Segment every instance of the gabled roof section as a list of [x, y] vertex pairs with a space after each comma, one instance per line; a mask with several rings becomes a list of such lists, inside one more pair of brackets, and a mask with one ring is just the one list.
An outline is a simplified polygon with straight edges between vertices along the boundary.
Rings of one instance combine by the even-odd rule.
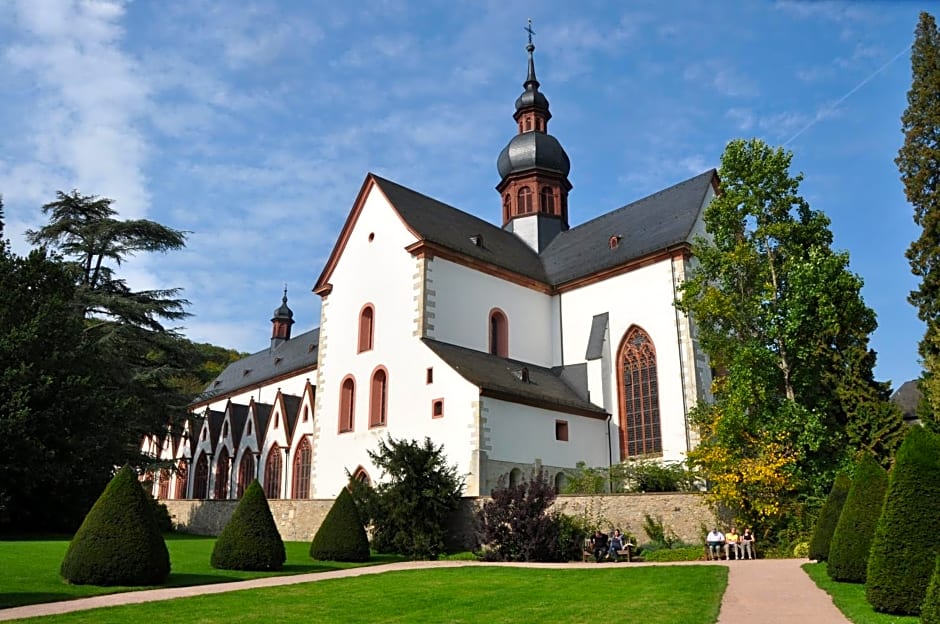
[[259, 443], [259, 449], [263, 444], [264, 439], [267, 429], [267, 425], [270, 419], [271, 412], [273, 411], [273, 405], [252, 401], [249, 407], [249, 417], [251, 414], [251, 407], [254, 411], [254, 426], [253, 435]]
[[248, 406], [243, 404], [229, 403], [230, 427], [233, 444], [235, 449], [239, 448], [244, 427], [248, 417]]
[[220, 411], [207, 410], [208, 425], [209, 433], [210, 450], [215, 453], [219, 439], [225, 413]]
[[538, 255], [516, 235], [463, 211], [378, 176], [373, 176], [377, 185], [410, 229], [423, 241], [435, 244], [457, 253], [518, 274], [545, 283], [546, 275]]
[[284, 405], [284, 415], [285, 437], [289, 444], [291, 440], [298, 418], [300, 406], [302, 402], [302, 397], [294, 395], [283, 394], [282, 398]]
[[[716, 169], [711, 170], [596, 218], [558, 235], [541, 254], [550, 284], [557, 286], [619, 266], [688, 241], [710, 187], [717, 188], [718, 180]], [[616, 244], [611, 243], [616, 236]]]
[[222, 372], [191, 405], [198, 405], [222, 396], [231, 395], [246, 388], [254, 388], [276, 378], [287, 376], [293, 372], [316, 367], [317, 363], [319, 343], [319, 327], [295, 336], [273, 348], [266, 348], [230, 364]]
[[562, 369], [555, 370], [521, 361], [498, 357], [493, 355], [425, 338], [421, 341], [465, 379], [479, 387], [482, 394], [503, 400], [541, 407], [545, 409], [605, 419], [607, 415], [604, 409], [586, 400], [562, 378]]

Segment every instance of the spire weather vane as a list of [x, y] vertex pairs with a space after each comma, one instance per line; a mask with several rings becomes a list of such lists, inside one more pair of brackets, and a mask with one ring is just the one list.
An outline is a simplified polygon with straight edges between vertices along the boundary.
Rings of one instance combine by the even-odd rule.
[[533, 44], [532, 38], [535, 33], [532, 28], [532, 21], [530, 17], [527, 26], [523, 28], [528, 34], [528, 44]]

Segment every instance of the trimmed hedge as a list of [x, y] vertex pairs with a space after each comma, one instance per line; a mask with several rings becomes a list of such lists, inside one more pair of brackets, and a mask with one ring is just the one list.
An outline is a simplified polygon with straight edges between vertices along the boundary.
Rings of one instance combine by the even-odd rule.
[[281, 569], [286, 559], [285, 549], [266, 498], [258, 481], [254, 480], [247, 488], [238, 506], [216, 541], [210, 560], [212, 567], [219, 569], [262, 571]]
[[857, 462], [853, 479], [832, 538], [828, 559], [827, 572], [834, 581], [861, 583], [865, 582], [868, 560], [873, 536], [881, 513], [888, 484], [888, 476], [885, 470], [870, 453], [863, 453]]
[[642, 553], [642, 560], [646, 562], [669, 562], [706, 560], [704, 549], [700, 546], [683, 546], [677, 548], [653, 550], [644, 550]]
[[911, 427], [898, 451], [891, 473], [883, 511], [875, 532], [867, 570], [866, 597], [876, 611], [914, 615], [919, 613], [940, 547], [936, 534], [940, 521], [940, 438], [919, 425]]
[[367, 562], [370, 557], [369, 543], [354, 500], [348, 489], [343, 487], [315, 535], [310, 546], [310, 555], [313, 559], [346, 562]]
[[927, 589], [925, 600], [921, 608], [920, 620], [921, 624], [940, 624], [940, 557], [938, 557], [930, 583]]
[[829, 554], [831, 541], [851, 484], [851, 479], [844, 473], [839, 473], [836, 477], [826, 501], [820, 511], [809, 546], [808, 557], [819, 562], [827, 561]]
[[71, 542], [60, 568], [60, 573], [69, 583], [105, 586], [141, 586], [162, 584], [170, 574], [169, 553], [157, 524], [150, 499], [144, 491], [135, 472], [129, 465], [125, 465], [112, 479], [86, 516]]

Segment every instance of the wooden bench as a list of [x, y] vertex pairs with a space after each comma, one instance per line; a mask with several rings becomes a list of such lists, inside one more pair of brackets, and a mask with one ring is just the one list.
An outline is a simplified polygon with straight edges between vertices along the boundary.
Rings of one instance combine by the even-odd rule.
[[[582, 552], [582, 562], [586, 563], [595, 558], [594, 555], [590, 539], [586, 539], [583, 545]], [[632, 543], [625, 544], [623, 549], [617, 551], [618, 560], [626, 559], [626, 562], [632, 562], [632, 552], [635, 547]]]

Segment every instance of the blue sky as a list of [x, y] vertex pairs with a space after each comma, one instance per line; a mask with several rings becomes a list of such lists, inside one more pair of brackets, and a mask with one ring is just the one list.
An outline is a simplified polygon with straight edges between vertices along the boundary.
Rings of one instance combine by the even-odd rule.
[[21, 233], [44, 222], [39, 208], [61, 189], [111, 197], [123, 217], [146, 217], [191, 233], [185, 252], [136, 258], [121, 268], [134, 287], [182, 287], [191, 304], [183, 332], [192, 339], [252, 352], [268, 346], [271, 317], [286, 282], [299, 333], [319, 322], [319, 299], [310, 292], [366, 173], [372, 171], [498, 224], [500, 209], [495, 158], [516, 131], [511, 115], [526, 72], [525, 23], [534, 20], [537, 74], [554, 113], [549, 128], [572, 158], [570, 209], [572, 226], [716, 166], [729, 139], [756, 136], [794, 151], [793, 171], [805, 173], [802, 195], [831, 218], [836, 247], [850, 252], [852, 269], [865, 280], [863, 296], [879, 317], [871, 345], [879, 352], [877, 377], [899, 384], [920, 374], [916, 345], [924, 330], [905, 297], [916, 284], [903, 253], [917, 233], [893, 160], [902, 141], [899, 122], [910, 83], [909, 47], [923, 2], [792, 2], [655, 0], [626, 2], [379, 1], [366, 3], [217, 1], [155, 2], [13, 0], [0, 4], [0, 125], [0, 190], [5, 200], [6, 234], [20, 254], [28, 249]]

